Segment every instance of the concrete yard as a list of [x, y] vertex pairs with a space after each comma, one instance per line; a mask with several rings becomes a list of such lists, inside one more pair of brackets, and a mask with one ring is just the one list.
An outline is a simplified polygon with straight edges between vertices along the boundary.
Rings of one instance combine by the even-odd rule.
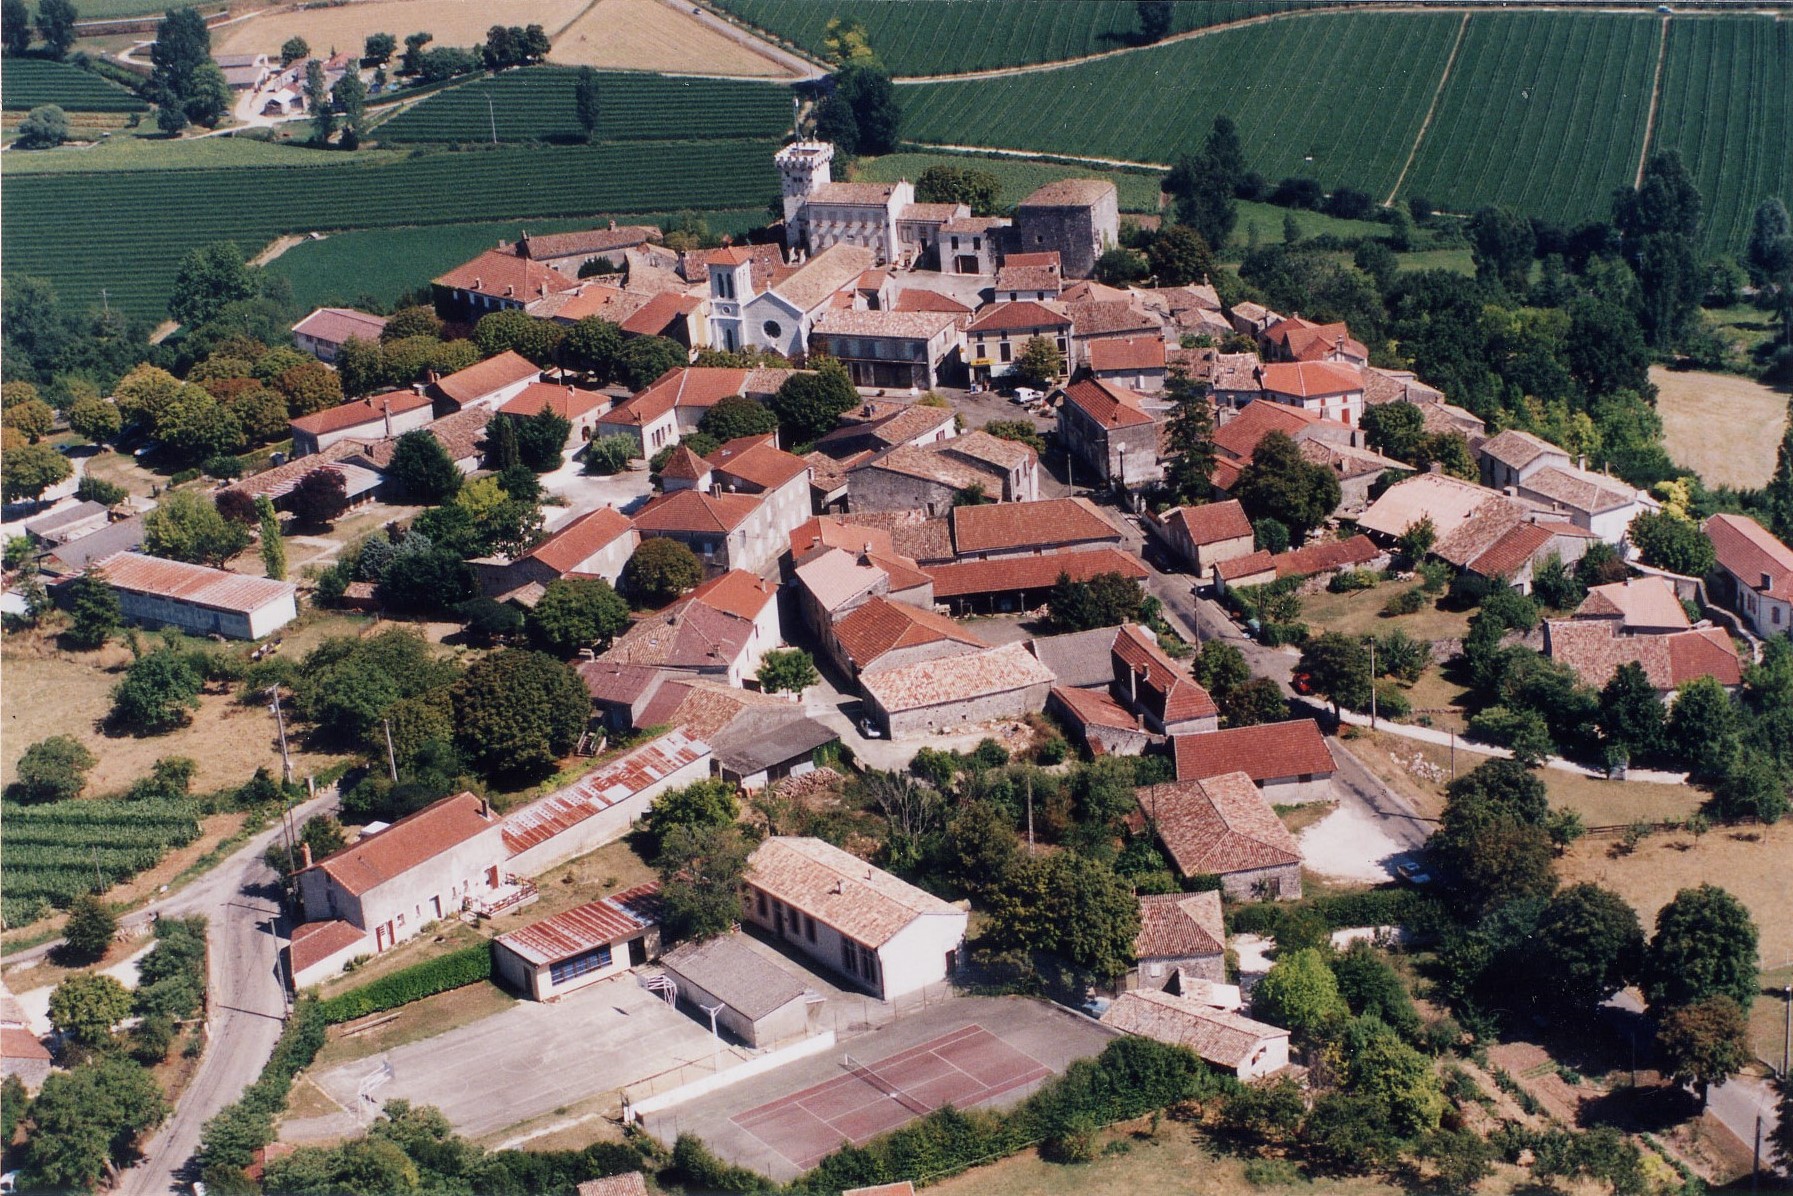
[[[938, 1050], [942, 1069], [961, 1056], [935, 1044], [954, 1039], [975, 1039], [981, 1055], [1001, 1054], [1005, 1063], [1018, 1060], [1030, 1066], [987, 1081], [990, 1097], [952, 1098], [967, 1106], [1011, 1107], [1076, 1060], [1097, 1055], [1116, 1033], [1088, 1018], [1047, 1002], [1024, 998], [961, 997], [928, 1008], [875, 1031], [845, 1039], [836, 1048], [641, 1119], [646, 1130], [669, 1147], [680, 1132], [695, 1133], [722, 1158], [783, 1182], [795, 1178], [812, 1159], [800, 1151], [798, 1160], [788, 1156], [790, 1135], [768, 1132], [766, 1122], [801, 1117], [815, 1125], [845, 1126], [866, 1109], [866, 1100], [883, 1099], [889, 1106], [874, 1125], [861, 1116], [867, 1130], [888, 1130], [915, 1119], [915, 1108], [899, 1109], [896, 1100], [845, 1082], [851, 1075], [842, 1062], [848, 1052], [860, 1063], [882, 1068], [885, 1061]], [[960, 1075], [957, 1092], [976, 1092], [980, 1085]], [[786, 1106], [799, 1099], [814, 1117]], [[768, 1136], [760, 1137], [749, 1126], [757, 1126]]]
[[[637, 985], [634, 974], [626, 973], [574, 993], [552, 1005], [527, 1000], [482, 1021], [341, 1066], [315, 1077], [316, 1084], [343, 1109], [354, 1111], [362, 1081], [389, 1061], [393, 1078], [371, 1092], [376, 1103], [400, 1097], [439, 1108], [459, 1133], [477, 1140], [605, 1092], [610, 1093], [692, 1063], [708, 1068], [713, 1046], [709, 1029]], [[720, 1057], [725, 1067], [743, 1056], [737, 1048], [724, 1047]]]

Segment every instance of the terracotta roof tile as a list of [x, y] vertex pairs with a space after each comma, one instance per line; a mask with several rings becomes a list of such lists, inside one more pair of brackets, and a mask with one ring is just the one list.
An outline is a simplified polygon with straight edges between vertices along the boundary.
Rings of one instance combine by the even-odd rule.
[[1053, 675], [1019, 642], [970, 653], [920, 662], [862, 676], [861, 685], [868, 697], [886, 712], [894, 713], [944, 704], [963, 702], [1037, 685], [1050, 686]]
[[1100, 340], [1091, 343], [1088, 348], [1088, 360], [1090, 369], [1098, 372], [1120, 370], [1144, 370], [1163, 369], [1166, 365], [1166, 346], [1161, 336], [1140, 336]]
[[1520, 469], [1545, 455], [1556, 455], [1568, 458], [1567, 451], [1541, 438], [1521, 430], [1509, 429], [1494, 436], [1482, 443], [1477, 450], [1478, 455], [1491, 458], [1515, 469]]
[[732, 494], [710, 495], [687, 489], [661, 495], [647, 503], [634, 517], [634, 526], [644, 534], [678, 532], [722, 534], [739, 527], [759, 508], [762, 500], [758, 495]]
[[468, 791], [440, 800], [336, 852], [313, 864], [349, 893], [358, 896], [417, 867], [425, 865], [444, 852], [497, 826], [484, 801]]
[[1076, 300], [1068, 290], [1061, 298], [1061, 304], [1071, 317], [1075, 333], [1081, 339], [1106, 336], [1117, 337], [1123, 334], [1133, 334], [1134, 340], [1142, 335], [1161, 336], [1162, 323], [1159, 318], [1127, 298], [1103, 300]]
[[1086, 498], [1045, 499], [1033, 502], [989, 504], [955, 508], [951, 515], [954, 544], [958, 553], [990, 552], [1093, 542], [1121, 542], [1121, 535]]
[[1206, 1006], [1183, 996], [1147, 989], [1126, 992], [1103, 1013], [1102, 1022], [1129, 1033], [1188, 1048], [1206, 1061], [1233, 1070], [1248, 1063], [1265, 1039], [1288, 1038], [1288, 1031], [1232, 1012]]
[[764, 491], [774, 490], [808, 471], [808, 465], [803, 459], [778, 449], [771, 441], [770, 434], [759, 436], [745, 437], [727, 442], [704, 459], [718, 474], [739, 479]]
[[1307, 398], [1361, 391], [1363, 387], [1362, 373], [1357, 367], [1343, 363], [1321, 362], [1298, 362], [1294, 363], [1273, 363], [1264, 367], [1263, 390], [1273, 393]]
[[1107, 691], [1055, 685], [1050, 693], [1084, 726], [1143, 731], [1136, 716], [1119, 703]]
[[1664, 634], [1621, 634], [1613, 620], [1596, 619], [1548, 620], [1545, 625], [1546, 654], [1572, 668], [1584, 684], [1601, 689], [1623, 663], [1640, 663], [1653, 688], [1663, 693], [1699, 676], [1711, 676], [1725, 687], [1741, 683], [1741, 666], [1731, 639], [1722, 629], [1711, 627]]
[[1245, 555], [1218, 562], [1214, 566], [1215, 573], [1223, 582], [1234, 583], [1243, 578], [1254, 577], [1260, 574], [1275, 574], [1274, 556], [1269, 551], [1260, 549]]
[[1084, 207], [1102, 202], [1105, 197], [1112, 199], [1117, 194], [1115, 184], [1106, 180], [1090, 179], [1062, 179], [1043, 185], [1021, 201], [1018, 207], [1059, 207], [1063, 206]]
[[1141, 925], [1134, 948], [1137, 959], [1180, 958], [1224, 955], [1226, 938], [1220, 896], [1215, 890], [1207, 892], [1143, 895], [1138, 898]]
[[1292, 576], [1304, 577], [1319, 573], [1366, 565], [1382, 553], [1367, 536], [1359, 534], [1342, 541], [1336, 540], [1326, 541], [1274, 555], [1271, 562], [1279, 577]]
[[638, 1170], [579, 1183], [575, 1196], [649, 1196], [644, 1174]]
[[947, 295], [921, 288], [906, 288], [898, 291], [894, 304], [894, 310], [900, 312], [944, 312], [959, 316], [969, 316], [973, 308]]
[[510, 349], [500, 354], [437, 380], [434, 385], [441, 393], [462, 406], [518, 382], [540, 378], [540, 368]]
[[1141, 407], [1142, 398], [1133, 392], [1108, 381], [1091, 377], [1071, 384], [1063, 389], [1064, 398], [1092, 421], [1105, 428], [1148, 426], [1157, 421]]
[[777, 595], [777, 586], [741, 569], [733, 569], [701, 584], [691, 594], [692, 600], [741, 619], [754, 620], [763, 612], [767, 604], [775, 600]]
[[965, 917], [962, 911], [887, 872], [817, 838], [774, 836], [764, 841], [750, 856], [744, 880], [859, 943], [876, 950], [923, 916]]
[[304, 923], [294, 928], [289, 939], [289, 961], [292, 973], [302, 973], [319, 962], [369, 939], [367, 932], [343, 920], [329, 920]]
[[662, 240], [663, 234], [659, 228], [651, 225], [612, 225], [607, 227], [563, 233], [530, 235], [526, 233], [519, 239], [518, 248], [525, 257], [536, 260], [586, 254], [597, 255]]
[[1272, 431], [1280, 431], [1293, 437], [1314, 424], [1324, 422], [1317, 414], [1303, 409], [1265, 400], [1258, 400], [1247, 404], [1238, 415], [1222, 424], [1215, 430], [1214, 441], [1217, 448], [1241, 462], [1250, 461], [1259, 443]]
[[354, 400], [289, 421], [291, 429], [317, 436], [365, 425], [371, 425], [383, 430], [383, 422], [388, 414], [395, 416], [431, 406], [431, 399], [411, 391], [392, 391]]
[[577, 283], [549, 267], [518, 256], [512, 251], [490, 250], [434, 279], [434, 284], [441, 287], [525, 302], [540, 295], [575, 289]]
[[1235, 499], [1198, 506], [1179, 507], [1166, 516], [1166, 522], [1180, 526], [1193, 544], [1202, 546], [1253, 535], [1252, 527], [1239, 502]]
[[1074, 581], [1086, 581], [1103, 573], [1115, 573], [1140, 581], [1149, 575], [1144, 565], [1132, 554], [1107, 546], [1093, 549], [960, 562], [927, 566], [922, 570], [933, 579], [935, 599], [1027, 591], [1043, 594], [1063, 575]]
[[[834, 294], [851, 283], [874, 264], [874, 255], [870, 249], [844, 244], [836, 244], [825, 249], [772, 286], [772, 292], [802, 312], [810, 312], [821, 306]], [[835, 186], [858, 186], [854, 184], [831, 184]]]
[[1617, 479], [1575, 468], [1562, 468], [1548, 466], [1534, 472], [1518, 485], [1521, 489], [1541, 496], [1575, 511], [1593, 514], [1619, 509], [1639, 501], [1639, 492]]
[[1211, 696], [1195, 679], [1185, 672], [1159, 648], [1154, 632], [1135, 624], [1124, 624], [1120, 628], [1112, 648], [1114, 656], [1124, 668], [1131, 670], [1138, 684], [1156, 695], [1156, 705], [1165, 724], [1174, 724], [1193, 719], [1217, 716], [1218, 709]]
[[248, 575], [136, 553], [118, 553], [98, 562], [97, 569], [114, 588], [226, 612], [247, 614], [296, 591], [294, 583]]
[[874, 596], [833, 626], [833, 632], [855, 668], [863, 669], [891, 650], [934, 643], [956, 643], [975, 649], [987, 647], [986, 643], [960, 627], [951, 619], [928, 610]]
[[950, 519], [930, 515], [922, 510], [847, 513], [839, 517], [843, 526], [880, 529], [890, 535], [893, 549], [904, 557], [921, 563], [948, 561], [953, 558], [952, 527]]
[[1064, 309], [1050, 302], [1024, 300], [1015, 302], [997, 303], [982, 307], [965, 331], [970, 335], [1045, 328], [1069, 328], [1072, 322], [1070, 316]]
[[613, 643], [600, 659], [641, 665], [722, 672], [739, 660], [753, 637], [754, 621], [714, 608], [691, 595], [637, 621]]
[[330, 343], [341, 344], [353, 338], [377, 342], [387, 322], [387, 318], [353, 309], [323, 307], [314, 310], [290, 329], [296, 334], [305, 335]]
[[[1779, 541], [1756, 521], [1747, 516], [1718, 513], [1708, 519], [1703, 529], [1714, 546], [1718, 564], [1750, 586], [1782, 601], [1793, 601], [1793, 549]], [[1768, 580], [1766, 588], [1762, 589], [1764, 575]]]
[[537, 382], [529, 385], [499, 408], [500, 413], [516, 417], [529, 417], [547, 409], [566, 419], [576, 420], [596, 410], [607, 409], [611, 402], [608, 395], [553, 383]]
[[676, 446], [660, 470], [662, 480], [679, 480], [697, 482], [709, 475], [711, 471], [709, 464], [686, 445], [681, 443]]
[[1245, 772], [1233, 772], [1195, 780], [1182, 780], [1141, 788], [1137, 798], [1140, 813], [1156, 826], [1158, 835], [1182, 876], [1223, 874], [1302, 863], [1299, 845]]
[[1335, 762], [1317, 724], [1311, 718], [1233, 728], [1206, 733], [1174, 736], [1173, 745], [1178, 780], [1197, 780], [1232, 772], [1244, 772], [1255, 782], [1307, 775], [1328, 775], [1336, 770]]
[[1617, 617], [1625, 629], [1643, 627], [1688, 630], [1692, 626], [1672, 584], [1665, 579], [1657, 577], [1643, 577], [1590, 588], [1586, 598], [1574, 613], [1576, 618], [1597, 617]]

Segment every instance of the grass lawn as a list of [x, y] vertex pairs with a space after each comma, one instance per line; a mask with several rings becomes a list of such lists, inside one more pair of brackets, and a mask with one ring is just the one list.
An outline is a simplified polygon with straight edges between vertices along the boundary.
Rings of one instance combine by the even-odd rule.
[[1727, 337], [1750, 349], [1773, 339], [1776, 330], [1773, 315], [1748, 304], [1738, 304], [1730, 307], [1703, 309], [1703, 316], [1706, 324], [1718, 330]]
[[1439, 666], [1430, 666], [1413, 685], [1405, 689], [1415, 714], [1408, 721], [1416, 722], [1423, 716], [1433, 728], [1441, 730], [1454, 730], [1462, 734], [1465, 730], [1467, 721], [1461, 713], [1450, 712], [1447, 708], [1460, 707], [1470, 691], [1447, 678]]
[[1435, 270], [1444, 270], [1472, 276], [1475, 271], [1471, 249], [1465, 248], [1448, 248], [1444, 249], [1423, 250], [1398, 254], [1399, 268], [1404, 271]]
[[521, 909], [501, 915], [489, 924], [493, 934], [501, 934], [604, 896], [656, 879], [657, 875], [626, 838], [609, 844], [535, 878], [541, 895], [537, 902]]
[[1417, 583], [1384, 582], [1371, 589], [1338, 594], [1326, 592], [1303, 596], [1301, 620], [1320, 631], [1335, 631], [1354, 636], [1373, 634], [1382, 635], [1398, 627], [1416, 639], [1431, 640], [1463, 637], [1471, 612], [1448, 611], [1429, 606], [1414, 614], [1389, 618], [1380, 614], [1382, 607], [1399, 591]]
[[1693, 371], [1671, 371], [1658, 366], [1650, 369], [1650, 379], [1659, 389], [1658, 409], [1664, 426], [1663, 444], [1676, 463], [1695, 470], [1709, 486], [1761, 487], [1771, 478], [1793, 391], [1735, 375]]
[[1760, 977], [1762, 991], [1752, 1006], [1749, 1017], [1751, 1044], [1756, 1057], [1779, 1067], [1782, 1059], [1786, 1032], [1787, 986], [1793, 983], [1793, 960], [1786, 966], [1763, 971]]
[[319, 1074], [337, 1065], [379, 1053], [421, 1039], [432, 1037], [504, 1011], [516, 1003], [516, 998], [495, 984], [482, 982], [441, 993], [376, 1016], [373, 1020], [392, 1018], [371, 1029], [352, 1034], [354, 1023], [329, 1028], [327, 1042], [310, 1069], [310, 1074]]

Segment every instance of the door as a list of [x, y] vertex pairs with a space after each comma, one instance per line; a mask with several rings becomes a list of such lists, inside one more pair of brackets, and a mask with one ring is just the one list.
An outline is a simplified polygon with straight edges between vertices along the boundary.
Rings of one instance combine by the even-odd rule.
[[442, 908], [440, 896], [433, 896], [431, 899], [435, 919], [440, 920], [442, 916]]
[[382, 951], [392, 943], [392, 931], [390, 923], [376, 925], [376, 952]]
[[956, 260], [956, 272], [963, 274], [975, 274], [979, 272], [979, 259], [973, 255], [959, 255]]
[[784, 935], [785, 925], [785, 911], [783, 905], [779, 903], [774, 903], [774, 915], [775, 929], [777, 934], [781, 939]]
[[627, 953], [629, 966], [633, 967], [640, 966], [648, 962], [644, 936], [627, 941]]
[[945, 954], [945, 974], [949, 979], [955, 975], [956, 970], [957, 950], [948, 950]]
[[496, 889], [499, 883], [498, 872], [498, 867], [495, 865], [488, 868], [486, 876], [486, 882], [489, 888]]

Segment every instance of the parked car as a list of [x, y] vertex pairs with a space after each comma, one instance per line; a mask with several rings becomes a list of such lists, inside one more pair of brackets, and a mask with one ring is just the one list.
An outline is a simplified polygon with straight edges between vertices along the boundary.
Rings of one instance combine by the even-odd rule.
[[1415, 856], [1405, 855], [1396, 858], [1394, 865], [1395, 874], [1401, 880], [1416, 887], [1422, 887], [1431, 883], [1433, 879], [1425, 867]]
[[1025, 405], [1036, 403], [1042, 400], [1044, 396], [1039, 390], [1027, 387], [1017, 387], [1011, 399], [1014, 403]]

